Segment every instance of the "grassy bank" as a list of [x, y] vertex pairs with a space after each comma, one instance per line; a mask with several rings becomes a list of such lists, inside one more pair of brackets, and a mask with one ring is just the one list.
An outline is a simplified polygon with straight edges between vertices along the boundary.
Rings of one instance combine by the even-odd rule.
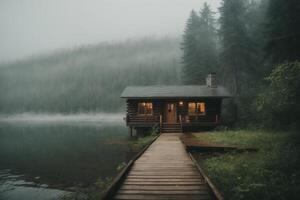
[[197, 159], [201, 159], [201, 164], [208, 175], [223, 194], [226, 199], [298, 199], [300, 195], [300, 137], [298, 133], [284, 132], [246, 131], [227, 131], [225, 132], [202, 133], [195, 136], [198, 140], [218, 143], [239, 145], [243, 147], [250, 147], [259, 148], [258, 152], [241, 153], [233, 152], [209, 157], [202, 160], [200, 155]]
[[130, 147], [133, 151], [137, 151], [137, 152], [144, 148], [145, 146], [151, 142], [156, 135], [152, 134], [154, 135], [149, 135], [142, 137], [134, 138], [133, 137], [131, 141], [130, 139], [129, 145], [130, 143]]

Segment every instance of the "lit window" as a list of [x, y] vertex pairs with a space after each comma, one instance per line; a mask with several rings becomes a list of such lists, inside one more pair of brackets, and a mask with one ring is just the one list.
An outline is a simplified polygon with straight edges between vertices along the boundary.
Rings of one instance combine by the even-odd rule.
[[191, 102], [189, 103], [188, 104], [188, 111], [189, 115], [205, 115], [205, 103], [203, 102]]
[[138, 103], [138, 114], [145, 115], [152, 115], [153, 111], [153, 104], [149, 102], [142, 102]]

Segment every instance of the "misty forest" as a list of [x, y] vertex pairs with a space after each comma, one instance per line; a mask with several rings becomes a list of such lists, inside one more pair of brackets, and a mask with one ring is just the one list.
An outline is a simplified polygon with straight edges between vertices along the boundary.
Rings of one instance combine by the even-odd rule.
[[27, 60], [5, 65], [1, 67], [1, 95], [1, 112], [8, 113], [31, 112], [57, 112], [61, 113], [96, 112], [120, 112], [125, 109], [124, 104], [119, 97], [123, 89], [128, 85], [165, 84], [175, 84], [180, 82], [180, 51], [179, 46], [180, 40], [177, 38], [165, 38], [161, 39], [149, 38], [145, 38], [140, 40], [130, 40], [118, 43], [103, 43], [92, 46], [81, 47], [77, 49], [60, 51], [54, 54], [31, 58]]
[[[21, 195], [26, 199], [99, 199], [104, 196], [114, 179], [137, 153], [157, 138], [154, 128], [138, 137], [130, 137], [125, 122], [122, 118], [126, 116], [126, 100], [119, 97], [126, 86], [173, 85], [205, 85], [207, 74], [215, 73], [218, 85], [224, 86], [233, 97], [222, 101], [221, 115], [223, 124], [214, 128], [191, 132], [183, 137], [198, 143], [225, 145], [227, 147], [237, 146], [239, 150], [209, 151], [190, 151], [192, 155], [215, 186], [224, 199], [298, 199], [300, 194], [300, 134], [300, 0], [221, 0], [219, 7], [215, 11], [208, 0], [204, 3], [199, 2], [199, 7], [190, 11], [181, 34], [176, 36], [151, 36], [106, 42], [56, 50], [48, 53], [39, 54], [0, 64], [0, 164], [0, 199], [19, 199]], [[60, 117], [77, 116], [73, 118], [47, 122], [46, 116]], [[38, 118], [38, 121], [23, 120], [27, 117]], [[15, 179], [21, 181], [20, 185], [11, 183]], [[37, 188], [48, 188], [47, 193]]]

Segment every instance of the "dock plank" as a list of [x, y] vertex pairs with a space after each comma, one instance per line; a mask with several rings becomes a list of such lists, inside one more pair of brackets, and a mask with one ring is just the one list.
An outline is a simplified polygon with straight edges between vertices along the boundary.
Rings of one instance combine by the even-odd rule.
[[175, 195], [141, 195], [123, 194], [117, 194], [115, 197], [115, 199], [120, 200], [211, 200], [211, 199], [210, 195], [198, 195], [200, 194], [182, 195], [177, 194]]
[[151, 199], [160, 200], [169, 199], [198, 199], [207, 200], [216, 199], [213, 194], [210, 188], [192, 160], [189, 156], [180, 140], [180, 134], [176, 133], [161, 134], [156, 140], [133, 164], [131, 168], [114, 197], [114, 199]]
[[206, 190], [209, 188], [205, 185], [187, 185], [189, 186], [181, 185], [163, 185], [165, 186], [159, 185], [150, 186], [146, 185], [124, 185], [119, 189], [124, 190], [182, 190], [186, 191], [193, 190]]

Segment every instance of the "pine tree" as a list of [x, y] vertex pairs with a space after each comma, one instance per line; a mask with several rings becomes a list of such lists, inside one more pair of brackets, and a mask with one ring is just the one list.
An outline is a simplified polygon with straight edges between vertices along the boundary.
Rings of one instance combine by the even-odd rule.
[[249, 109], [251, 102], [251, 92], [251, 86], [256, 83], [252, 79], [253, 70], [256, 66], [254, 65], [253, 58], [255, 58], [255, 48], [253, 48], [253, 44], [249, 35], [249, 24], [247, 20], [248, 14], [248, 1], [242, 0], [223, 0], [220, 9], [220, 32], [219, 30], [221, 46], [220, 59], [221, 70], [223, 77], [223, 83], [231, 92], [235, 96], [234, 100], [231, 113], [233, 113], [235, 120], [240, 122], [249, 116]]
[[186, 26], [183, 37], [183, 41], [182, 45], [183, 55], [182, 59], [183, 63], [183, 82], [186, 84], [192, 84], [197, 82], [198, 80], [197, 76], [195, 73], [197, 70], [198, 65], [199, 67], [199, 60], [197, 54], [197, 45], [198, 39], [197, 41], [197, 36], [199, 25], [199, 17], [194, 10], [192, 10], [189, 18], [187, 21]]
[[279, 63], [285, 61], [292, 61], [300, 59], [300, 0], [271, 0], [269, 6], [267, 13], [267, 20], [266, 36], [268, 39], [266, 47], [266, 51], [270, 59], [274, 63]]
[[187, 22], [185, 32], [184, 32], [182, 48], [183, 50], [183, 71], [184, 75], [183, 79], [184, 83], [189, 84], [202, 84], [205, 80], [207, 74], [216, 70], [217, 61], [216, 38], [216, 32], [214, 27], [215, 21], [213, 17], [213, 14], [208, 5], [205, 3], [198, 16], [193, 10]]
[[264, 50], [265, 44], [266, 46], [265, 29], [266, 20], [265, 18], [266, 12], [268, 5], [269, 0], [262, 0], [258, 1], [254, 0], [250, 0], [247, 4], [247, 12], [246, 19], [247, 31], [251, 45], [251, 53], [253, 53], [248, 56], [251, 56], [251, 61], [248, 66], [248, 72], [249, 78], [255, 81], [261, 81], [266, 75], [269, 71], [269, 63], [265, 61]]
[[207, 3], [204, 3], [204, 5], [200, 12], [200, 21], [198, 45], [198, 51], [199, 59], [201, 62], [199, 66], [201, 74], [199, 75], [201, 79], [201, 80], [205, 80], [206, 75], [211, 72], [216, 72], [217, 68], [217, 55], [216, 40], [217, 38], [215, 24], [215, 20], [213, 14], [213, 13]]
[[245, 16], [246, 12], [245, 1], [243, 0], [223, 0], [220, 10], [221, 15], [220, 18], [220, 25], [221, 47], [222, 45], [220, 59], [221, 59], [222, 71], [223, 76], [225, 85], [230, 89], [234, 96], [238, 96], [241, 91], [241, 81], [246, 72], [249, 66], [251, 51], [251, 43], [247, 34], [247, 30]]

